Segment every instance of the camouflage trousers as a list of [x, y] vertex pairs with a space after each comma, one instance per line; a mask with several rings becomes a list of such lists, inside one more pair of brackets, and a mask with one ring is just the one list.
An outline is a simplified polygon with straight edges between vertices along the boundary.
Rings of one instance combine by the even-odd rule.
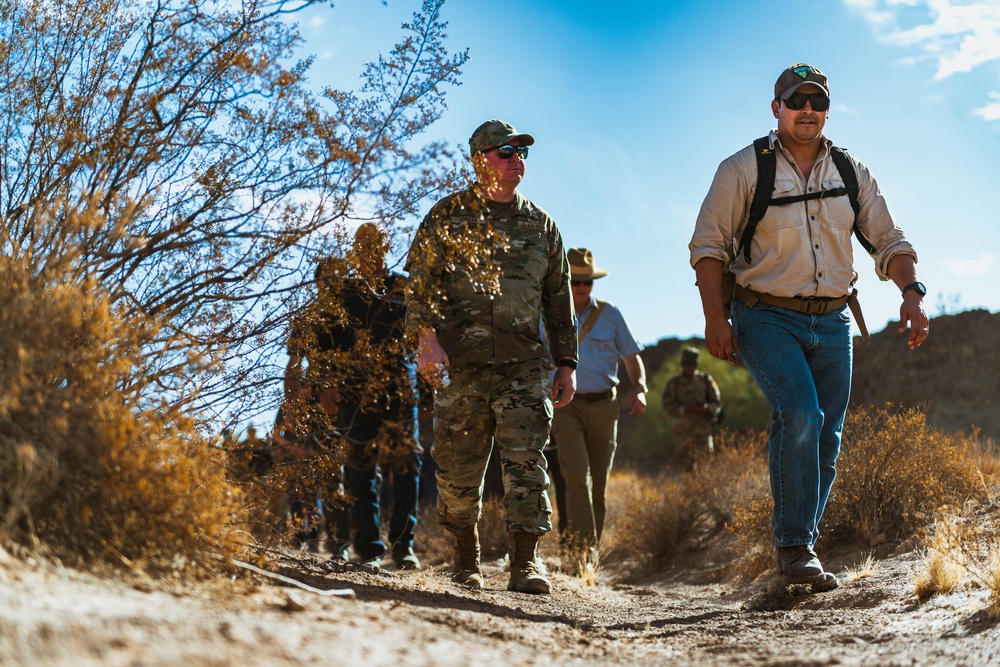
[[712, 454], [714, 449], [712, 424], [706, 420], [702, 413], [676, 418], [674, 425], [674, 443], [677, 463], [683, 470], [692, 470], [699, 461]]
[[546, 462], [542, 452], [548, 441], [553, 411], [550, 395], [548, 373], [539, 360], [528, 362], [487, 365], [453, 365], [450, 370], [451, 385], [435, 390], [434, 442], [432, 456], [437, 464], [438, 506], [439, 523], [451, 530], [472, 526], [481, 519], [484, 479], [494, 439], [500, 452], [503, 475], [507, 530], [541, 534], [551, 530], [551, 507], [547, 492], [549, 481]]

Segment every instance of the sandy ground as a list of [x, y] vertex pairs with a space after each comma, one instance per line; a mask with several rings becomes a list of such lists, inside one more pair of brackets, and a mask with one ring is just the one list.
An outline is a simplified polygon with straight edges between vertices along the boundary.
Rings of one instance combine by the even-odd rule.
[[0, 551], [0, 665], [190, 665], [490, 665], [502, 663], [524, 665], [1000, 665], [1000, 626], [985, 615], [986, 593], [972, 588], [919, 605], [913, 594], [913, 579], [921, 564], [915, 552], [905, 553], [880, 561], [870, 576], [854, 577], [851, 568], [838, 570], [843, 585], [834, 592], [793, 597], [772, 582], [737, 587], [723, 584], [694, 585], [666, 579], [629, 584], [610, 584], [613, 573], [601, 572], [595, 585], [555, 572], [552, 596], [531, 596], [507, 592], [503, 560], [485, 564], [488, 591], [472, 593], [450, 583], [444, 566], [409, 574], [374, 570], [355, 565], [330, 569], [319, 559], [297, 555], [273, 560], [269, 567], [320, 589], [353, 589], [356, 599], [321, 595], [255, 575], [230, 581], [194, 584], [96, 576], [35, 559], [16, 559]]

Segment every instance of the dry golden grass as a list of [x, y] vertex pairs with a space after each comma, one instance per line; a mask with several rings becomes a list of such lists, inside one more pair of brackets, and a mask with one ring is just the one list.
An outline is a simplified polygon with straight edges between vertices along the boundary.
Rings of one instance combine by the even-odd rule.
[[856, 566], [846, 568], [847, 577], [849, 581], [853, 581], [871, 577], [878, 568], [878, 563], [873, 552], [870, 552], [862, 562]]
[[[737, 437], [723, 432], [716, 455], [688, 475], [650, 477], [627, 471], [616, 471], [609, 488], [609, 526], [605, 542], [607, 560], [628, 565], [618, 570], [633, 575], [649, 574], [672, 563], [685, 565], [687, 556], [698, 558], [697, 565], [724, 568], [731, 562], [742, 575], [751, 579], [773, 568], [773, 538], [769, 521], [773, 506], [768, 483], [766, 433], [759, 431]], [[848, 414], [838, 476], [823, 522], [822, 549], [849, 548], [908, 538], [930, 523], [937, 508], [969, 501], [988, 502], [996, 485], [996, 456], [968, 438], [944, 434], [928, 427], [922, 412], [906, 408], [895, 412], [886, 409], [873, 411], [855, 410]], [[986, 581], [988, 569], [984, 563], [980, 580]], [[860, 571], [868, 571], [876, 565], [871, 562]]]
[[997, 519], [997, 505], [971, 503], [961, 508], [943, 507], [929, 533], [927, 554], [924, 560], [924, 568], [915, 582], [915, 593], [921, 602], [937, 594], [945, 594], [954, 590], [965, 580], [972, 586], [982, 588], [988, 592], [987, 614], [994, 620], [1000, 618], [1000, 526]]
[[915, 582], [914, 591], [917, 597], [922, 601], [938, 594], [947, 594], [957, 589], [962, 580], [965, 571], [963, 567], [955, 561], [952, 552], [943, 552], [937, 549], [930, 549], [925, 560], [925, 568], [918, 576]]
[[763, 436], [734, 439], [724, 433], [718, 440], [718, 448], [714, 456], [705, 460], [691, 473], [679, 476], [666, 474], [653, 478], [628, 470], [614, 472], [609, 488], [609, 522], [602, 551], [606, 552], [605, 561], [620, 565], [622, 570], [634, 574], [647, 570], [664, 568], [690, 554], [709, 550], [708, 559], [730, 561], [731, 539], [725, 537], [735, 523], [741, 523], [742, 509], [753, 502], [767, 498], [766, 468], [762, 448]]
[[904, 539], [930, 523], [938, 506], [962, 504], [970, 498], [983, 498], [983, 489], [978, 469], [970, 452], [969, 438], [944, 433], [928, 426], [923, 412], [910, 408], [894, 412], [887, 409], [851, 411], [845, 423], [843, 445], [838, 467], [838, 475], [823, 523], [823, 529], [833, 543], [855, 542], [872, 543], [883, 537], [889, 540]]

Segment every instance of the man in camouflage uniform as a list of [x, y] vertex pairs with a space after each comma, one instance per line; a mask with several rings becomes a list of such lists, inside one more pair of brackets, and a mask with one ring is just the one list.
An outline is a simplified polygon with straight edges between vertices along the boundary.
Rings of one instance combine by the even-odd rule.
[[720, 394], [717, 384], [711, 376], [698, 370], [699, 352], [696, 348], [688, 347], [682, 351], [681, 360], [682, 371], [670, 378], [665, 387], [662, 398], [663, 407], [666, 413], [674, 417], [674, 442], [678, 460], [683, 469], [692, 470], [699, 458], [711, 453], [714, 448], [712, 434], [721, 411]]
[[[471, 588], [483, 588], [477, 526], [481, 515], [484, 478], [494, 438], [499, 446], [504, 477], [504, 499], [511, 552], [511, 573], [508, 590], [529, 593], [550, 593], [550, 585], [534, 559], [538, 537], [551, 530], [551, 509], [546, 491], [549, 483], [543, 451], [548, 439], [553, 409], [570, 403], [575, 392], [577, 344], [568, 265], [559, 231], [548, 214], [516, 191], [533, 136], [518, 133], [509, 123], [491, 119], [477, 128], [470, 139], [470, 155], [478, 178], [472, 185], [437, 202], [420, 225], [409, 253], [408, 333], [418, 339], [418, 370], [435, 388], [435, 441], [432, 452], [438, 467], [438, 521], [456, 536], [455, 581]], [[543, 343], [540, 325], [544, 322], [551, 351]], [[557, 369], [550, 386], [548, 373], [555, 361]]]

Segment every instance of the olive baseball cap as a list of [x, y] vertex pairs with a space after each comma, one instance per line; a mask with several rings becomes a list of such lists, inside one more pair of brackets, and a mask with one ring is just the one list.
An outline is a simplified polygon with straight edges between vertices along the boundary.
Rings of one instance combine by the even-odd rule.
[[486, 148], [500, 146], [514, 139], [519, 139], [524, 146], [531, 146], [534, 142], [532, 135], [520, 133], [509, 123], [495, 119], [484, 122], [475, 130], [469, 140], [470, 150], [470, 155], [474, 155]]
[[818, 85], [829, 98], [830, 95], [827, 76], [820, 70], [806, 63], [797, 63], [785, 69], [778, 78], [774, 87], [774, 99], [786, 100], [800, 87], [808, 83]]

